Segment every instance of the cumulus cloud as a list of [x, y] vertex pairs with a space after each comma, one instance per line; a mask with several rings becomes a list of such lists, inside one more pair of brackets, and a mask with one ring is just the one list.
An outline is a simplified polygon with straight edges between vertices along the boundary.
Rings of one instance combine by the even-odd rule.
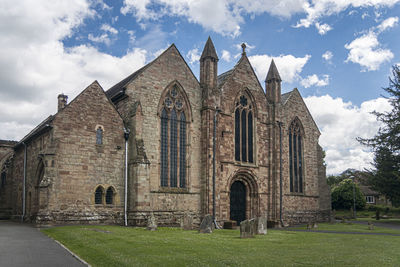
[[101, 30], [108, 32], [112, 34], [118, 34], [118, 30], [107, 24], [103, 24], [101, 27]]
[[131, 50], [121, 57], [115, 57], [100, 51], [93, 47], [86, 45], [66, 48], [61, 40], [72, 35], [74, 29], [83, 23], [84, 19], [93, 18], [95, 13], [89, 2], [84, 0], [58, 1], [10, 1], [2, 1], [2, 12], [0, 12], [0, 31], [2, 32], [0, 56], [0, 98], [0, 139], [19, 139], [47, 116], [56, 112], [57, 100], [57, 95], [62, 92], [68, 95], [71, 100], [88, 85], [97, 79], [105, 90], [115, 83], [145, 64], [147, 54], [145, 50], [137, 48]]
[[295, 81], [300, 79], [300, 74], [304, 66], [308, 61], [311, 57], [310, 55], [306, 55], [303, 57], [296, 57], [292, 55], [280, 55], [275, 57], [267, 55], [256, 55], [248, 57], [260, 81], [264, 81], [268, 71], [272, 58], [276, 65], [282, 80], [285, 82], [291, 83]]
[[391, 7], [400, 2], [400, 0], [349, 0], [345, 1], [327, 0], [320, 0], [316, 1], [304, 1], [303, 6], [304, 10], [307, 15], [306, 18], [301, 19], [294, 27], [304, 27], [308, 28], [312, 25], [316, 25], [322, 18], [333, 15], [338, 14], [346, 10], [351, 7], [354, 8], [358, 8], [377, 7], [375, 8], [384, 7]]
[[377, 27], [379, 32], [382, 32], [390, 28], [397, 26], [398, 22], [398, 17], [390, 17], [385, 20], [381, 22], [381, 24]]
[[380, 48], [380, 44], [377, 38], [377, 34], [371, 31], [354, 40], [349, 44], [345, 44], [345, 48], [349, 50], [348, 56], [345, 62], [351, 62], [359, 64], [363, 67], [362, 71], [371, 71], [378, 70], [381, 64], [387, 61], [390, 61], [394, 56], [392, 52], [388, 49]]
[[355, 106], [350, 102], [346, 102], [341, 98], [333, 98], [328, 95], [323, 96], [316, 96], [306, 97], [304, 100], [321, 131], [320, 143], [326, 152], [327, 174], [337, 174], [349, 168], [360, 169], [371, 167], [370, 162], [372, 162], [373, 156], [372, 152], [366, 147], [357, 142], [356, 137], [368, 138], [373, 137], [381, 125], [376, 118], [371, 112], [375, 110], [381, 112], [389, 111], [391, 107], [387, 99], [379, 98], [363, 102], [360, 106]]
[[321, 24], [317, 22], [318, 23], [315, 23], [316, 28], [318, 29], [318, 33], [321, 35], [325, 35], [328, 31], [332, 30], [332, 27], [330, 25], [326, 24]]
[[329, 75], [323, 75], [323, 78], [321, 79], [320, 80], [316, 74], [312, 74], [314, 75], [310, 75], [305, 78], [301, 80], [300, 84], [306, 88], [308, 88], [312, 86], [322, 87], [323, 86], [327, 86], [329, 83]]
[[108, 34], [104, 33], [105, 34], [102, 34], [98, 36], [94, 36], [93, 34], [89, 34], [88, 37], [89, 40], [93, 42], [99, 43], [103, 43], [107, 45], [107, 46], [110, 45], [111, 41], [109, 37], [108, 38]]
[[226, 61], [226, 62], [230, 62], [231, 60], [231, 56], [230, 52], [226, 50], [222, 50], [222, 59]]
[[200, 59], [200, 55], [201, 57], [199, 50], [196, 48], [193, 49], [189, 51], [188, 52], [186, 56], [188, 59], [190, 64], [197, 63]]
[[333, 53], [331, 51], [327, 50], [322, 56], [322, 58], [329, 62], [330, 62], [333, 56]]

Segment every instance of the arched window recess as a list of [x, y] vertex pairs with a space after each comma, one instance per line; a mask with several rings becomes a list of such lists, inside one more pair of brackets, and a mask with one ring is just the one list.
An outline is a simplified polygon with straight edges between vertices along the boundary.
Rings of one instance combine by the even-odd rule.
[[166, 188], [187, 188], [187, 149], [188, 131], [187, 131], [191, 116], [190, 105], [183, 89], [178, 83], [174, 83], [165, 90], [161, 98], [159, 106], [160, 122], [160, 137], [160, 186]]
[[288, 135], [289, 141], [288, 139], [289, 151], [289, 162], [290, 192], [295, 193], [303, 193], [304, 189], [304, 171], [303, 148], [304, 132], [303, 127], [299, 119], [296, 117], [290, 124], [288, 131]]
[[234, 105], [235, 105], [234, 112], [235, 146], [235, 160], [241, 162], [255, 163], [254, 162], [254, 118], [255, 118], [254, 114], [255, 108], [251, 96], [247, 91], [242, 91], [236, 99]]

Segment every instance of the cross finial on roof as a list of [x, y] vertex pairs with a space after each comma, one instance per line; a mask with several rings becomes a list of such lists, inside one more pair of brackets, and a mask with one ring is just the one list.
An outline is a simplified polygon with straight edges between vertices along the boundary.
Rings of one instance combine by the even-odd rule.
[[246, 50], [245, 52], [246, 44], [244, 43], [241, 44], [242, 50], [242, 55], [246, 55]]

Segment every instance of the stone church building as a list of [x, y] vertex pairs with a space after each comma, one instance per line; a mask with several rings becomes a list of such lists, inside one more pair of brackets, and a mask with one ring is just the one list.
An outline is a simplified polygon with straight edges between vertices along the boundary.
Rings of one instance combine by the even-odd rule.
[[65, 94], [58, 95], [58, 113], [50, 116], [18, 142], [0, 141], [0, 216], [46, 224], [85, 223], [109, 223], [135, 225], [144, 225], [151, 213], [155, 216], [159, 225], [179, 226], [184, 216], [190, 216], [197, 225], [206, 214], [212, 214], [218, 223], [230, 220], [241, 221], [252, 217], [268, 215], [269, 224], [274, 226], [327, 219], [330, 213], [330, 193], [326, 180], [323, 151], [317, 143], [320, 133], [298, 90], [281, 95], [281, 79], [273, 60], [266, 75], [265, 92], [256, 76], [243, 47], [242, 56], [233, 69], [218, 75], [218, 57], [210, 37], [206, 43], [200, 59], [200, 82], [196, 77], [174, 44], [154, 60], [105, 91], [96, 80], [69, 103]]

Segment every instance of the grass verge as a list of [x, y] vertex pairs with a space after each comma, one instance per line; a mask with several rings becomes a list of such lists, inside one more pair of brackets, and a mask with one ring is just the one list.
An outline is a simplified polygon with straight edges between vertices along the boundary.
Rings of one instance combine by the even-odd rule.
[[249, 239], [239, 239], [239, 230], [217, 230], [210, 234], [199, 234], [195, 231], [186, 231], [175, 228], [160, 228], [153, 232], [140, 228], [113, 226], [67, 226], [42, 229], [41, 231], [62, 243], [79, 256], [93, 266], [232, 266], [370, 266], [374, 265], [383, 266], [400, 266], [400, 238], [395, 236], [380, 236], [340, 234], [329, 234], [306, 232], [294, 232], [269, 230], [267, 235]]

